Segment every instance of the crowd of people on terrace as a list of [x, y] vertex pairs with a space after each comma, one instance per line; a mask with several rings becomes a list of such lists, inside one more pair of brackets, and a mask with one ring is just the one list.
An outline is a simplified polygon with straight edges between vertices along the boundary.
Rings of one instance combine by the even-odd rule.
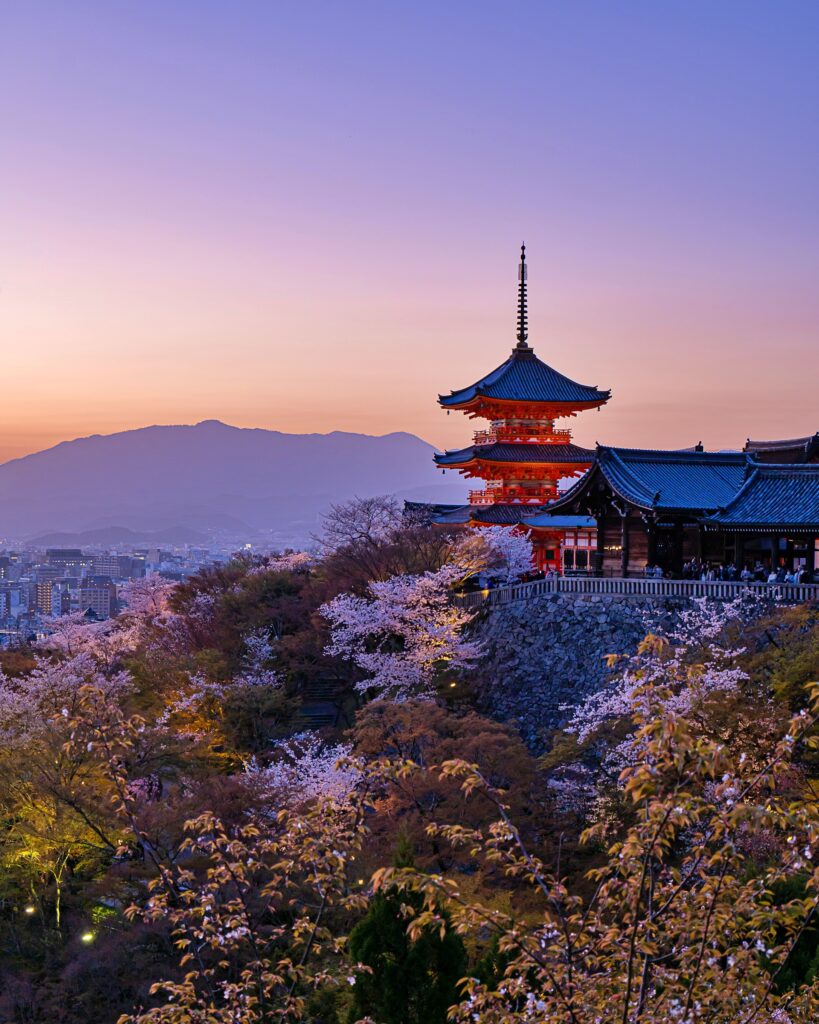
[[[797, 566], [790, 570], [785, 565], [767, 567], [758, 561], [753, 565], [748, 562], [740, 569], [734, 563], [704, 563], [695, 558], [683, 564], [682, 578], [695, 580], [718, 581], [763, 582], [785, 584], [796, 584], [812, 582], [813, 574], [804, 566]], [[646, 571], [646, 575], [653, 575], [649, 566]], [[658, 575], [662, 575], [661, 569]]]
[[[741, 569], [732, 563], [704, 562], [694, 558], [685, 563], [681, 573], [670, 573], [657, 564], [647, 564], [643, 571], [645, 578], [654, 579], [680, 578], [689, 580], [802, 585], [819, 582], [819, 568], [812, 572], [805, 566], [796, 566], [792, 570], [783, 565], [771, 569], [758, 560], [753, 564], [747, 561]], [[559, 578], [565, 576], [603, 575], [594, 571], [576, 570], [567, 570], [563, 572], [553, 566], [526, 574], [520, 582]], [[471, 580], [473, 586], [480, 586], [491, 589], [501, 585], [497, 581]]]
[[[792, 584], [819, 583], [819, 569], [813, 572], [804, 566], [796, 566], [791, 570], [783, 565], [772, 569], [758, 561], [754, 564], [747, 562], [741, 569], [732, 563], [708, 563], [695, 558], [685, 563], [680, 574], [667, 572], [660, 565], [648, 564], [643, 571], [645, 577], [650, 579], [679, 578], [690, 580], [737, 582], [749, 583], [760, 582], [772, 584]], [[585, 572], [575, 570], [562, 573], [554, 567], [526, 574], [523, 581], [558, 578], [562, 575], [586, 575]]]

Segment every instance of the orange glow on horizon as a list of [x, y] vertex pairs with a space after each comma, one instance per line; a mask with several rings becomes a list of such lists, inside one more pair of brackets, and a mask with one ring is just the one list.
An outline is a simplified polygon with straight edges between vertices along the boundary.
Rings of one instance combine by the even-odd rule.
[[515, 343], [518, 247], [527, 241], [530, 343], [540, 358], [576, 381], [613, 390], [607, 407], [578, 416], [574, 442], [666, 447], [741, 447], [748, 435], [776, 439], [815, 432], [819, 355], [817, 149], [811, 113], [816, 104], [815, 13], [806, 5], [745, 19], [732, 4], [715, 10], [657, 7], [636, 17], [574, 5], [525, 5], [516, 19], [486, 4], [463, 11], [391, 6], [373, 12], [324, 5], [322, 13], [257, 4], [243, 15], [228, 5], [129, 5], [102, 13], [94, 6], [22, 4], [4, 19], [4, 139], [0, 194], [7, 199], [0, 227], [0, 461], [76, 436], [206, 419], [293, 432], [412, 432], [443, 448], [465, 443], [464, 419], [439, 410], [436, 397], [472, 383], [505, 361]]

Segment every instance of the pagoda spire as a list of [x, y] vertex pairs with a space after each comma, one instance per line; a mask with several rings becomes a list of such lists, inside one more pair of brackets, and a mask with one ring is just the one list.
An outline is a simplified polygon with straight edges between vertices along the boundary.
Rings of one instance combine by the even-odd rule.
[[517, 334], [518, 348], [528, 348], [527, 340], [528, 336], [527, 291], [527, 269], [525, 259], [525, 242], [521, 247], [521, 258], [519, 266], [519, 287], [517, 321]]

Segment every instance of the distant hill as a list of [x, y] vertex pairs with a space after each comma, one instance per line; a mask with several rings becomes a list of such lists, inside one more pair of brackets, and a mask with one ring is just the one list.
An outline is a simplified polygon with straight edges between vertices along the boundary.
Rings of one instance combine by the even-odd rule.
[[196, 546], [206, 544], [209, 539], [208, 534], [185, 526], [181, 526], [155, 531], [147, 531], [133, 530], [125, 527], [109, 526], [77, 532], [55, 532], [40, 535], [29, 539], [31, 544], [40, 547], [113, 547], [119, 545], [136, 546], [185, 545]]
[[[330, 504], [352, 497], [391, 493], [411, 500], [463, 501], [465, 488], [451, 481], [437, 484], [431, 459], [433, 447], [409, 433], [394, 433], [378, 437], [343, 432], [301, 435], [258, 429], [241, 429], [211, 419], [192, 426], [156, 426], [64, 442], [46, 450], [0, 464], [0, 538], [43, 540], [41, 534], [64, 535], [54, 546], [69, 543], [65, 536], [88, 533], [87, 544], [145, 543], [148, 535], [171, 531], [163, 537], [152, 536], [153, 543], [202, 543], [205, 537], [234, 541], [266, 539], [278, 544], [306, 544]], [[117, 530], [139, 535], [139, 541]], [[171, 539], [190, 535], [189, 541]]]

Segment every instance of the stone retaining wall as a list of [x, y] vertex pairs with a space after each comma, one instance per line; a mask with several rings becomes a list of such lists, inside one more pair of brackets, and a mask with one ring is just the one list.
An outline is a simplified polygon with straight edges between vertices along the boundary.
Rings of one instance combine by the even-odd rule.
[[574, 705], [603, 686], [609, 673], [604, 658], [611, 653], [633, 653], [640, 640], [653, 628], [672, 626], [681, 609], [691, 605], [687, 598], [665, 597], [552, 594], [487, 610], [480, 614], [475, 630], [485, 645], [487, 656], [477, 674], [479, 700], [487, 714], [504, 721], [515, 721], [529, 747], [539, 753], [547, 747], [549, 735], [567, 719], [566, 705]]

